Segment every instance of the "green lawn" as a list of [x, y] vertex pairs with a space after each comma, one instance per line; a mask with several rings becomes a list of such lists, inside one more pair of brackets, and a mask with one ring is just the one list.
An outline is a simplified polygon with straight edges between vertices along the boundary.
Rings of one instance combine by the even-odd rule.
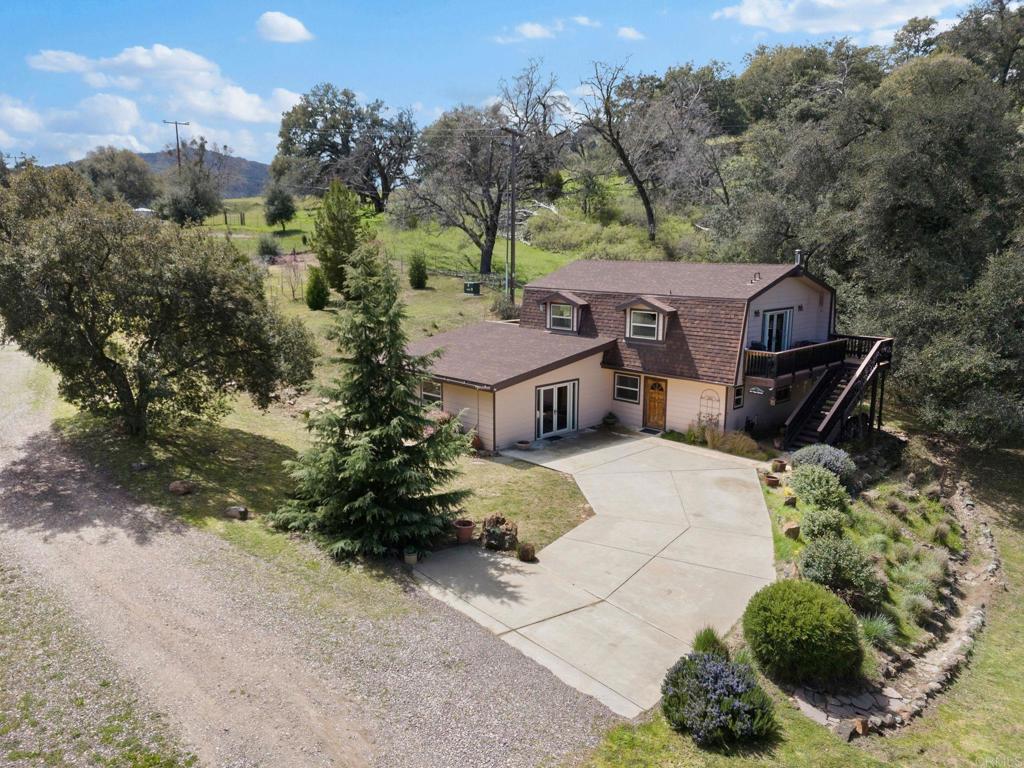
[[[297, 215], [284, 227], [267, 225], [263, 216], [263, 197], [230, 198], [224, 201], [225, 212], [209, 217], [204, 224], [210, 231], [230, 238], [231, 242], [244, 253], [255, 254], [260, 234], [271, 233], [277, 241], [282, 253], [309, 251], [309, 243], [313, 230], [313, 220], [321, 202], [312, 197], [297, 200]], [[238, 213], [245, 213], [245, 226], [239, 223]], [[302, 243], [304, 234], [308, 243]], [[227, 225], [224, 221], [227, 213]]]

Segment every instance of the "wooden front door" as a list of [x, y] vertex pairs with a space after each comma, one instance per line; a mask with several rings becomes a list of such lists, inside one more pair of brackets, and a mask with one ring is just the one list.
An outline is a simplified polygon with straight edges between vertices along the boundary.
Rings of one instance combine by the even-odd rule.
[[664, 379], [646, 378], [645, 383], [644, 414], [644, 427], [653, 429], [664, 430], [666, 425], [667, 383]]

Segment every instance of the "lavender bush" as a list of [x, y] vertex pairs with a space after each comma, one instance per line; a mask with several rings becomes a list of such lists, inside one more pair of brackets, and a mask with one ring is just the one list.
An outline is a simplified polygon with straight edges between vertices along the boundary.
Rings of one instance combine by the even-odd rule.
[[676, 731], [689, 733], [699, 746], [715, 746], [767, 738], [776, 733], [777, 727], [772, 700], [760, 687], [750, 666], [728, 661], [716, 655], [693, 653], [680, 659], [668, 672], [662, 686], [663, 699], [662, 706], [666, 719]]

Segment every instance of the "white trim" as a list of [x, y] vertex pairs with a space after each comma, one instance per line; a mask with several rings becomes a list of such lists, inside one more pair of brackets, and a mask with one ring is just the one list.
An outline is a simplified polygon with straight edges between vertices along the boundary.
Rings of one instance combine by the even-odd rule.
[[[614, 372], [613, 381], [613, 400], [626, 403], [637, 404], [641, 403], [642, 383], [642, 376], [638, 374]], [[635, 379], [636, 387], [623, 387], [628, 391], [635, 390], [635, 397], [631, 398], [619, 397], [619, 391], [620, 385], [619, 381], [620, 377]]]
[[[571, 304], [567, 302], [548, 302], [547, 307], [547, 326], [549, 330], [560, 331], [576, 331], [576, 308]], [[552, 321], [556, 318], [552, 313], [552, 308], [556, 306], [569, 308], [569, 328], [557, 326]], [[558, 317], [559, 320], [564, 320], [564, 317]]]
[[[579, 399], [579, 381], [574, 379], [553, 384], [535, 387], [535, 434], [537, 439], [573, 432], [577, 429], [578, 414], [577, 410]], [[566, 425], [559, 430], [556, 417], [552, 417], [552, 424], [555, 428], [547, 432], [543, 432], [543, 412], [541, 406], [543, 399], [543, 392], [552, 391], [552, 405], [553, 413], [557, 413], [560, 399], [564, 397], [567, 401], [565, 405], [566, 419]]]
[[[662, 327], [663, 329], [662, 313], [652, 309], [639, 309], [631, 308], [627, 310], [627, 337], [631, 339], [650, 341], [660, 341], [663, 336]], [[633, 317], [636, 313], [641, 313], [647, 315], [653, 315], [654, 319], [654, 323], [641, 323], [635, 324]], [[643, 328], [654, 328], [654, 336], [640, 335], [634, 334], [634, 325], [638, 325]]]

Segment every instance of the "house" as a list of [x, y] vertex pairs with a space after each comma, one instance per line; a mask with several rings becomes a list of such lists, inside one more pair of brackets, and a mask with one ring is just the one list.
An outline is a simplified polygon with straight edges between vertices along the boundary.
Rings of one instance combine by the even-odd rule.
[[460, 417], [488, 449], [502, 449], [519, 441], [549, 438], [598, 424], [611, 412], [626, 426], [652, 431], [685, 430], [696, 423], [781, 437], [787, 447], [839, 438], [857, 406], [870, 397], [868, 424], [880, 426], [885, 377], [891, 360], [892, 338], [839, 335], [835, 331], [835, 291], [799, 264], [727, 264], [617, 261], [576, 261], [524, 287], [520, 322], [482, 322], [412, 343], [409, 351], [419, 354], [440, 350], [421, 397]]

